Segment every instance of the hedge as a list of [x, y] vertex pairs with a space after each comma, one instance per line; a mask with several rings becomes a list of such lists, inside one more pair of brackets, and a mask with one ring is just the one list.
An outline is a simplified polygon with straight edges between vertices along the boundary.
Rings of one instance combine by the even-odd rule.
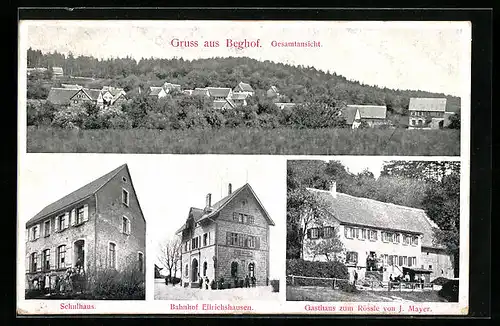
[[[348, 269], [343, 263], [336, 261], [323, 262], [319, 261], [308, 261], [301, 259], [287, 259], [286, 264], [286, 271], [287, 275], [305, 276], [314, 277], [348, 279]], [[297, 278], [295, 281], [295, 285], [317, 285], [330, 286], [332, 281], [325, 280], [303, 279]], [[291, 284], [291, 279], [287, 277], [287, 284]]]

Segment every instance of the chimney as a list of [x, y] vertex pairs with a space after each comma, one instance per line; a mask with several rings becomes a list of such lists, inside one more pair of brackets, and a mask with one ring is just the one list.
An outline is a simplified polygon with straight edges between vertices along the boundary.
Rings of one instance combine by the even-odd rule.
[[207, 209], [210, 208], [211, 204], [211, 195], [209, 192], [206, 197], [206, 207]]
[[333, 197], [333, 198], [337, 198], [337, 188], [336, 181], [333, 181], [331, 186], [330, 191]]
[[230, 182], [228, 185], [228, 195], [231, 195], [232, 193], [232, 185]]

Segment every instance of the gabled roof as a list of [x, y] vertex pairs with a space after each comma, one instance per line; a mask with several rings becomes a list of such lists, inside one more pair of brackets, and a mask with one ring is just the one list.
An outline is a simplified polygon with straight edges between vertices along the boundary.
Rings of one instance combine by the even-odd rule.
[[191, 95], [194, 96], [206, 96], [206, 97], [210, 96], [210, 94], [207, 88], [196, 88], [192, 91]]
[[126, 93], [123, 88], [108, 86], [103, 86], [102, 89], [102, 91], [108, 91], [113, 97], [117, 97], [121, 94], [125, 95]]
[[324, 203], [325, 207], [330, 214], [341, 223], [369, 227], [424, 234], [430, 225], [426, 213], [421, 209], [407, 207], [365, 198], [357, 197], [337, 192], [335, 199], [330, 191], [307, 188], [307, 190], [314, 194]]
[[207, 87], [206, 89], [208, 89], [210, 96], [215, 97], [228, 97], [232, 90], [229, 88], [208, 87]]
[[165, 82], [163, 85], [164, 88], [171, 89], [180, 89], [181, 87], [182, 86], [178, 84], [174, 84], [169, 82]]
[[[215, 217], [226, 205], [240, 193], [244, 190], [248, 189], [254, 197], [262, 210], [264, 216], [268, 222], [268, 224], [274, 226], [275, 224], [273, 220], [272, 220], [255, 193], [250, 185], [247, 182], [246, 184], [232, 192], [231, 194], [221, 199], [211, 206], [209, 211], [207, 213], [204, 209], [200, 209], [191, 207], [190, 211], [190, 215], [196, 216], [195, 222], [199, 222], [207, 219]], [[177, 230], [176, 234], [182, 231], [188, 226], [186, 222], [179, 230]], [[202, 216], [198, 216], [201, 212]]]
[[179, 229], [174, 233], [177, 234], [186, 229], [187, 229], [189, 219], [193, 218], [195, 223], [198, 222], [203, 215], [204, 214], [204, 210], [199, 208], [191, 207], [188, 214], [188, 218], [186, 219], [186, 223]]
[[61, 105], [68, 104], [73, 96], [77, 94], [80, 90], [81, 89], [71, 88], [51, 88], [48, 95], [47, 100], [47, 101], [57, 105]]
[[67, 195], [49, 205], [44, 208], [26, 223], [27, 227], [35, 223], [51, 214], [55, 213], [63, 209], [68, 206], [78, 202], [84, 199], [89, 197], [94, 194], [112, 179], [116, 175], [123, 169], [128, 167], [125, 163], [119, 167], [108, 173], [91, 182]]
[[426, 111], [441, 112], [445, 112], [446, 108], [446, 98], [410, 98], [409, 107], [409, 111]]
[[163, 88], [162, 87], [158, 87], [152, 86], [148, 89], [150, 90], [149, 95], [152, 96], [158, 96], [162, 91], [164, 92]]
[[346, 120], [346, 122], [348, 125], [352, 125], [355, 119], [356, 113], [358, 109], [355, 107], [351, 107], [347, 106], [347, 107], [342, 108], [341, 112], [341, 116], [343, 116]]
[[347, 107], [356, 108], [359, 110], [360, 116], [363, 120], [363, 118], [378, 119], [385, 119], [386, 117], [386, 106], [370, 105], [347, 105]]
[[276, 86], [270, 86], [269, 90], [274, 91], [272, 92], [278, 93], [278, 90]]
[[254, 91], [250, 84], [246, 83], [240, 82], [237, 87], [239, 87], [240, 90], [246, 92], [254, 92]]

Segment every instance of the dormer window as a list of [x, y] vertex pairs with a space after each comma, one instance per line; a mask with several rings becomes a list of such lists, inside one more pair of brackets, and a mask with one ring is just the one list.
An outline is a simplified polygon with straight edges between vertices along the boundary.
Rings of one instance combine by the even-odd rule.
[[122, 180], [125, 184], [127, 182], [127, 178], [126, 177], [122, 177]]

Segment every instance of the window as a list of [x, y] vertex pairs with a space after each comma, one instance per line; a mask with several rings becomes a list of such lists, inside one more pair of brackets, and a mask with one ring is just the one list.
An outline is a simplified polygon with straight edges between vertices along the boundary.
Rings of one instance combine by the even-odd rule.
[[108, 262], [110, 268], [116, 268], [116, 245], [113, 243], [109, 243]]
[[37, 225], [33, 226], [32, 229], [31, 233], [32, 233], [31, 239], [34, 240], [38, 239], [39, 237], [39, 226]]
[[187, 252], [188, 250], [188, 244], [187, 240], [184, 244], [184, 251]]
[[189, 273], [188, 263], [187, 265], [186, 263], [185, 268], [185, 277], [188, 277]]
[[412, 245], [418, 245], [418, 236], [413, 236], [411, 240], [412, 240]]
[[358, 260], [358, 253], [353, 251], [346, 253], [346, 263], [349, 264], [357, 264]]
[[318, 239], [319, 237], [319, 229], [317, 228], [313, 228], [309, 229], [309, 238], [312, 239]]
[[227, 234], [227, 238], [226, 243], [229, 245], [248, 248], [258, 248], [258, 239], [257, 237], [248, 235], [229, 232]]
[[403, 256], [399, 256], [399, 264], [397, 265], [402, 266], [404, 265], [403, 259]]
[[368, 230], [364, 229], [361, 229], [361, 239], [364, 240], [365, 240], [367, 236], [366, 231]]
[[252, 224], [254, 224], [255, 220], [253, 216], [251, 215], [235, 212], [233, 212], [233, 221], [241, 223]]
[[43, 251], [43, 270], [45, 271], [49, 271], [50, 269], [50, 249], [47, 249]]
[[58, 247], [57, 254], [57, 267], [58, 269], [66, 267], [65, 266], [65, 262], [66, 246], [64, 245], [62, 245]]
[[143, 272], [143, 253], [139, 252], [138, 255], [138, 268], [141, 273]]
[[35, 252], [30, 255], [30, 272], [36, 272], [37, 270], [38, 258], [38, 254]]
[[203, 263], [203, 276], [206, 276], [207, 269], [208, 265], [206, 261]]
[[208, 234], [206, 232], [203, 236], [203, 246], [207, 246], [208, 244], [208, 240], [207, 242], [208, 238]]
[[400, 235], [399, 233], [395, 233], [393, 237], [393, 242], [395, 243], [399, 243], [400, 241]]
[[48, 237], [50, 234], [50, 220], [48, 220], [44, 222], [44, 237]]
[[196, 249], [200, 247], [200, 237], [196, 237], [191, 240], [191, 249]]
[[328, 227], [324, 227], [323, 230], [323, 238], [330, 238], [334, 236], [334, 228], [329, 226]]
[[255, 248], [255, 237], [251, 236], [248, 236], [247, 241], [247, 245], [245, 245], [249, 248]]
[[405, 234], [403, 236], [403, 245], [409, 245], [411, 240], [409, 236]]
[[130, 234], [131, 224], [130, 226], [130, 221], [127, 217], [123, 216], [122, 219], [122, 233], [129, 235]]
[[416, 266], [417, 264], [417, 262], [416, 257], [411, 257], [411, 265], [409, 266]]
[[345, 237], [349, 239], [353, 239], [356, 235], [356, 232], [354, 228], [350, 227], [345, 227], [344, 232]]
[[231, 265], [231, 276], [233, 277], [237, 277], [238, 273], [238, 263], [236, 262], [232, 262]]
[[254, 224], [254, 217], [250, 215], [247, 215], [247, 224]]
[[67, 226], [68, 225], [67, 216], [68, 215], [64, 214], [60, 216], [59, 215], [58, 222], [58, 228], [60, 231], [64, 230]]
[[429, 268], [427, 269], [431, 270], [432, 269], [432, 265], [429, 265]]
[[374, 241], [376, 241], [378, 237], [378, 231], [374, 230], [369, 230], [369, 240]]
[[127, 206], [129, 206], [129, 194], [127, 190], [123, 189], [122, 190], [122, 203]]
[[122, 177], [122, 180], [125, 184], [127, 181], [126, 177]]
[[80, 224], [83, 223], [84, 219], [84, 206], [80, 206], [82, 207], [77, 208], [76, 213], [76, 224]]

